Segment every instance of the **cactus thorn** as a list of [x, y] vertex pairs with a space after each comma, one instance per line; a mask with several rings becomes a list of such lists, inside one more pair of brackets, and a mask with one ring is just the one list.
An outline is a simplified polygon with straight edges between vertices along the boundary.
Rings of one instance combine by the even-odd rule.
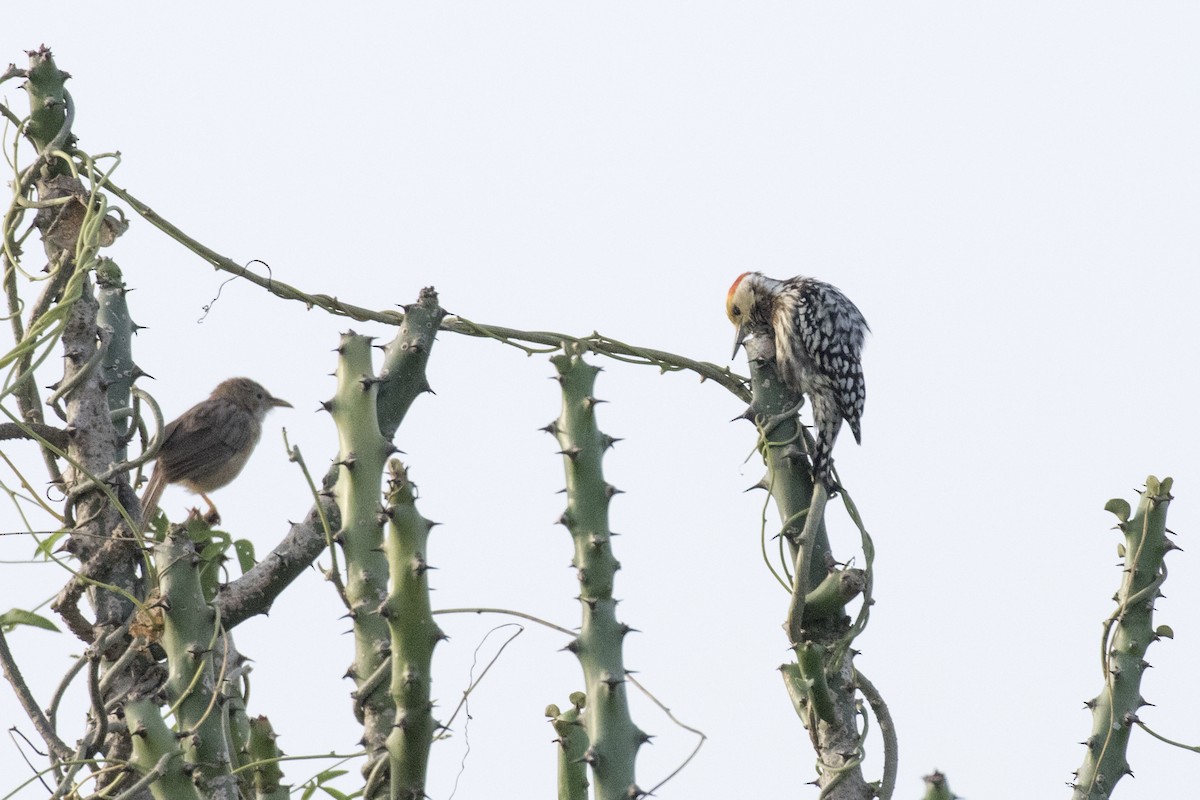
[[557, 420], [553, 420], [547, 425], [538, 429], [538, 430], [543, 431], [549, 433], [553, 435], [557, 435], [559, 431]]
[[607, 686], [611, 691], [621, 684], [625, 682], [624, 676], [617, 676], [612, 673], [605, 672], [600, 681]]
[[618, 494], [622, 494], [625, 492], [619, 489], [612, 485], [606, 483], [604, 489], [606, 498], [610, 499], [614, 496]]
[[770, 490], [770, 483], [766, 475], [755, 484], [744, 490], [744, 494], [756, 490]]
[[558, 452], [574, 462], [582, 452], [582, 448], [576, 445]]

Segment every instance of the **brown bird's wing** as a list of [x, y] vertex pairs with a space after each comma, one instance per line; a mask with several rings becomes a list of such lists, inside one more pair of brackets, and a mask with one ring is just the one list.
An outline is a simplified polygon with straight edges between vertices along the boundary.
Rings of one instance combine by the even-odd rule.
[[158, 467], [165, 470], [165, 482], [172, 483], [201, 480], [238, 455], [247, 455], [254, 443], [255, 430], [244, 419], [244, 415], [222, 403], [205, 402], [200, 404], [167, 426], [158, 458]]

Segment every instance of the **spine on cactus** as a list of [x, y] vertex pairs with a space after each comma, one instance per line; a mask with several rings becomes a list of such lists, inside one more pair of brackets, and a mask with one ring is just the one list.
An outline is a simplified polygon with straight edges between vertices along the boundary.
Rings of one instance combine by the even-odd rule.
[[616, 800], [640, 795], [635, 779], [636, 753], [649, 737], [635, 726], [629, 714], [622, 642], [632, 628], [616, 620], [613, 590], [615, 574], [620, 565], [613, 554], [608, 519], [609, 502], [618, 491], [604, 480], [601, 465], [603, 454], [616, 440], [602, 433], [596, 424], [594, 384], [599, 368], [582, 360], [582, 345], [564, 344], [563, 354], [552, 358], [562, 390], [562, 413], [545, 429], [555, 435], [561, 447], [566, 474], [567, 508], [560, 520], [570, 532], [574, 543], [573, 565], [578, 571], [582, 617], [580, 635], [567, 646], [579, 659], [584, 673], [588, 708], [586, 727], [589, 744], [582, 758], [592, 768], [596, 800]]
[[588, 749], [588, 739], [586, 731], [585, 693], [575, 692], [570, 695], [571, 707], [562, 712], [556, 704], [548, 706], [545, 713], [557, 735], [555, 742], [558, 746], [557, 772], [558, 780], [557, 800], [586, 800], [589, 786], [585, 756]]
[[176, 713], [178, 734], [183, 745], [185, 762], [192, 768], [194, 780], [205, 797], [237, 799], [238, 784], [232, 773], [224, 704], [220, 702], [221, 679], [214, 666], [222, 641], [222, 628], [216, 613], [204, 596], [199, 571], [200, 560], [186, 526], [171, 526], [163, 541], [154, 547], [154, 560], [159, 576], [159, 589], [164, 616], [161, 644], [168, 661], [167, 696]]
[[433, 619], [429, 594], [427, 550], [430, 531], [434, 524], [420, 515], [416, 509], [414, 489], [402, 464], [393, 458], [389, 463], [388, 505], [385, 512], [389, 522], [386, 549], [392, 586], [382, 613], [391, 629], [391, 695], [395, 708], [395, 723], [387, 740], [391, 789], [390, 797], [399, 800], [421, 800], [426, 796], [425, 787], [430, 749], [437, 724], [432, 715], [431, 672], [434, 648], [445, 636]]
[[290, 795], [290, 785], [283, 784], [283, 773], [279, 765], [279, 759], [284, 755], [276, 743], [276, 736], [268, 719], [263, 715], [249, 721], [249, 735], [247, 749], [248, 762], [253, 764], [253, 788], [255, 800], [286, 800]]
[[1087, 740], [1083, 763], [1074, 776], [1073, 800], [1099, 800], [1110, 797], [1116, 783], [1131, 770], [1127, 760], [1127, 748], [1132, 726], [1138, 722], [1137, 712], [1146, 702], [1140, 694], [1141, 677], [1149, 665], [1144, 658], [1149, 644], [1171, 634], [1168, 627], [1154, 628], [1153, 609], [1166, 577], [1164, 557], [1175, 545], [1167, 538], [1166, 517], [1171, 495], [1172, 479], [1148, 476], [1135, 514], [1131, 516], [1129, 503], [1121, 499], [1110, 500], [1104, 507], [1117, 517], [1124, 541], [1118, 549], [1124, 560], [1120, 587], [1115, 597], [1117, 608], [1103, 626], [1103, 688], [1098, 696], [1086, 704], [1092, 710], [1093, 728]]
[[164, 720], [158, 705], [147, 698], [125, 703], [124, 712], [132, 740], [131, 764], [143, 775], [132, 787], [123, 787], [125, 796], [142, 797], [135, 789], [148, 787], [155, 800], [201, 800], [201, 795], [190, 775], [190, 769], [186, 767], [179, 741]]
[[[346, 560], [346, 593], [355, 639], [355, 657], [347, 675], [355, 680], [354, 703], [356, 717], [364, 726], [363, 743], [368, 753], [363, 775], [379, 774], [377, 767], [387, 760], [386, 741], [394, 721], [394, 708], [386, 686], [387, 660], [391, 645], [389, 627], [381, 612], [387, 598], [389, 574], [383, 547], [381, 507], [381, 483], [386, 458], [395, 448], [379, 433], [376, 399], [378, 380], [373, 374], [370, 338], [350, 332], [343, 335], [338, 346], [337, 389], [334, 398], [326, 404], [337, 428], [339, 439], [338, 474], [335, 493], [342, 526], [334, 539], [341, 544]], [[376, 782], [372, 785], [386, 795], [386, 783]]]

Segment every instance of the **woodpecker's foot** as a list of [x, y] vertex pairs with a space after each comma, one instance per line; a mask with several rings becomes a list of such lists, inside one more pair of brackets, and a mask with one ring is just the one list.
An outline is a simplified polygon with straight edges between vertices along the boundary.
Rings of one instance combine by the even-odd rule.
[[833, 478], [830, 468], [826, 467], [824, 469], [814, 470], [813, 475], [814, 484], [821, 484], [826, 490], [828, 497], [832, 499], [838, 495], [842, 488], [838, 482]]

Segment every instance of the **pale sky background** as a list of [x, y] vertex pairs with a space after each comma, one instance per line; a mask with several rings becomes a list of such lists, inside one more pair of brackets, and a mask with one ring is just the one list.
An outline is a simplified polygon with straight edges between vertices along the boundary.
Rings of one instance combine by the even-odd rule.
[[[836, 462], [877, 543], [876, 604], [856, 662], [889, 701], [902, 740], [898, 797], [920, 797], [922, 776], [937, 768], [970, 800], [1064, 796], [1092, 723], [1082, 702], [1102, 689], [1098, 638], [1120, 578], [1108, 498], [1130, 499], [1148, 473], [1177, 479], [1169, 526], [1180, 534], [1157, 617], [1178, 637], [1150, 649], [1143, 720], [1167, 736], [1198, 744], [1196, 666], [1200, 659], [1200, 477], [1197, 372], [1200, 288], [1200, 6], [1188, 3], [509, 3], [378, 4], [12, 5], [0, 29], [0, 63], [46, 42], [69, 73], [82, 148], [124, 154], [115, 180], [201, 241], [238, 261], [266, 260], [279, 280], [383, 310], [436, 285], [446, 308], [480, 322], [612, 337], [725, 365], [734, 335], [722, 309], [728, 284], [743, 270], [818, 276], [844, 289], [869, 319], [863, 447], [843, 436]], [[739, 402], [719, 386], [600, 359], [601, 427], [623, 440], [605, 461], [607, 479], [628, 492], [613, 503], [621, 619], [643, 632], [627, 640], [626, 663], [684, 721], [710, 736], [696, 761], [658, 793], [661, 798], [815, 797], [812, 750], [774, 669], [789, 656], [781, 626], [788, 600], [761, 563], [757, 528], [763, 495], [742, 493], [761, 476]], [[492, 342], [442, 334], [428, 369], [437, 395], [421, 397], [396, 438], [436, 528], [430, 550], [436, 606], [503, 605], [572, 627], [579, 619], [569, 537], [560, 526], [562, 469], [553, 439], [535, 430], [559, 413], [552, 366]], [[390, 339], [390, 329], [335, 319], [233, 282], [201, 325], [197, 321], [225, 278], [139, 219], [108, 253], [124, 268], [139, 333], [135, 355], [170, 418], [232, 374], [248, 374], [297, 406], [271, 416], [263, 443], [241, 480], [216, 495], [228, 528], [266, 553], [311, 501], [278, 436], [283, 426], [317, 472], [336, 454], [336, 432], [317, 404], [332, 395], [336, 334], [349, 327]], [[533, 625], [504, 654], [432, 760], [431, 798], [515, 798], [553, 796], [555, 746], [541, 711], [583, 685], [562, 637]], [[353, 646], [332, 589], [311, 571], [236, 639], [255, 663], [250, 713], [269, 715], [288, 754], [355, 750], [358, 737], [344, 674]], [[507, 618], [443, 618], [434, 692], [444, 719], [466, 685], [476, 647], [494, 653]], [[1119, 798], [1178, 797], [1194, 789], [1200, 761], [1136, 732]], [[0, 609], [42, 602], [66, 580], [59, 567], [27, 564], [28, 540], [0, 538]], [[21, 629], [10, 640], [43, 702], [80, 646], [71, 636]], [[638, 762], [639, 784], [649, 788], [677, 765], [695, 742], [639, 697], [635, 721], [657, 737]], [[13, 741], [0, 740], [1, 794], [26, 775]], [[849, 521], [830, 505], [839, 555], [855, 556]], [[33, 735], [3, 686], [0, 721]], [[162, 506], [179, 518], [191, 500], [173, 488]], [[297, 785], [321, 766], [299, 761], [284, 768]], [[27, 98], [11, 81], [0, 92], [19, 111]], [[867, 776], [880, 774], [875, 739]]]

